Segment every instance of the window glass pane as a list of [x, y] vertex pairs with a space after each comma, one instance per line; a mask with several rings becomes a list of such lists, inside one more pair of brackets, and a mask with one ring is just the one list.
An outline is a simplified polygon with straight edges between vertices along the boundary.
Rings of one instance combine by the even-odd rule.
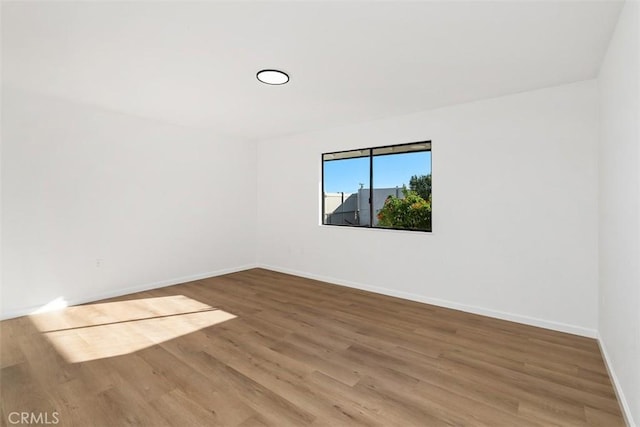
[[[369, 194], [370, 166], [369, 150], [356, 150], [351, 152], [327, 154], [323, 155], [323, 193], [324, 201], [323, 224], [361, 226], [366, 226], [370, 223], [368, 214]], [[366, 218], [362, 217], [362, 208], [366, 208]]]
[[411, 143], [322, 154], [323, 182], [323, 224], [335, 225], [387, 228], [422, 231], [432, 231], [431, 220], [431, 141]]
[[[373, 194], [374, 226], [380, 227], [431, 231], [431, 151], [413, 151], [419, 149], [425, 150], [426, 143], [374, 149], [373, 166], [373, 180], [374, 190]], [[417, 147], [412, 149], [412, 145]]]

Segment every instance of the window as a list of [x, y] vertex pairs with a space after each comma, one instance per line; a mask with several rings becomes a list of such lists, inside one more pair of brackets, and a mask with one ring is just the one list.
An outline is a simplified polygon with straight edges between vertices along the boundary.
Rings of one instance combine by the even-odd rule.
[[431, 141], [361, 149], [322, 154], [322, 179], [323, 183], [322, 222], [326, 225], [397, 229], [432, 232], [431, 216]]

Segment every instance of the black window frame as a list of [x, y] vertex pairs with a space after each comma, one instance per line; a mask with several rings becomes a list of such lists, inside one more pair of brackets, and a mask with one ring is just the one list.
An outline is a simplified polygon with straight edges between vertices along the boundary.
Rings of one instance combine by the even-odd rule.
[[[322, 198], [321, 205], [321, 226], [356, 228], [386, 230], [393, 230], [413, 232], [433, 233], [433, 216], [430, 230], [393, 227], [374, 226], [374, 208], [373, 204], [374, 193], [373, 176], [374, 178], [373, 161], [374, 157], [390, 155], [404, 154], [401, 152], [394, 152], [374, 154], [374, 150], [386, 149], [399, 147], [412, 146], [426, 143], [429, 147], [422, 150], [412, 150], [407, 152], [432, 152], [432, 140], [423, 140], [423, 141], [362, 148], [352, 148], [354, 149], [327, 152], [321, 153], [321, 194]], [[357, 151], [369, 151], [364, 155], [352, 158], [365, 157], [369, 157], [369, 224], [364, 226], [360, 225], [338, 224], [329, 224], [325, 223], [325, 202], [326, 198], [325, 187], [325, 161], [334, 161], [332, 160], [325, 160], [325, 155], [333, 155], [354, 152]], [[431, 175], [433, 181], [433, 175], [432, 171], [433, 165], [433, 153], [431, 156]]]

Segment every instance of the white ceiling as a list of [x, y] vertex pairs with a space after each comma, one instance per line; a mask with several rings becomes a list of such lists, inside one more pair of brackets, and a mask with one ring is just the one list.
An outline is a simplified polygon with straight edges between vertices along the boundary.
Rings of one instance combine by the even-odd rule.
[[[150, 2], [2, 3], [2, 38], [3, 84], [123, 112], [190, 126], [210, 128], [218, 133], [253, 139], [264, 138], [414, 112], [427, 109], [587, 79], [596, 77], [622, 3], [613, 1], [385, 2]], [[292, 81], [283, 87], [259, 84], [254, 75], [261, 68], [279, 68], [289, 73]]]

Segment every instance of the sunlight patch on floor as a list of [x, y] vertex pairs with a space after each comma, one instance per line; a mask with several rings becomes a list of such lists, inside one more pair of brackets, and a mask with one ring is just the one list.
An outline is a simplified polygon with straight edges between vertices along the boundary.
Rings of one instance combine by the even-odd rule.
[[69, 307], [59, 311], [33, 314], [29, 317], [37, 328], [49, 341], [67, 362], [75, 363], [127, 354], [236, 318], [233, 314], [212, 307], [182, 295], [164, 297], [150, 298]]

